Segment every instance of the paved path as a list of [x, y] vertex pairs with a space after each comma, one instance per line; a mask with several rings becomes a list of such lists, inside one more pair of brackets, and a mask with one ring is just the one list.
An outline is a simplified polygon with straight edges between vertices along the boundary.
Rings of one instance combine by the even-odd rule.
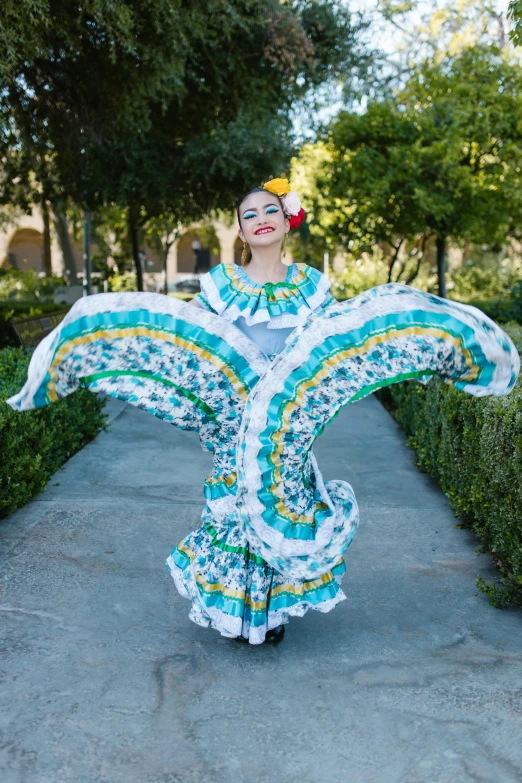
[[522, 611], [495, 611], [473, 586], [477, 574], [493, 578], [489, 557], [476, 555], [473, 535], [457, 529], [446, 499], [428, 477], [415, 470], [412, 456], [392, 419], [371, 397], [344, 411], [320, 439], [315, 450], [326, 478], [345, 478], [353, 484], [360, 503], [362, 523], [347, 556], [346, 601], [330, 614], [311, 613], [290, 623], [284, 643], [277, 648], [251, 647], [220, 638], [216, 632], [195, 627], [187, 618], [189, 604], [176, 593], [163, 561], [176, 542], [197, 524], [202, 504], [202, 482], [211, 462], [192, 434], [180, 432], [140, 411], [112, 403], [113, 427], [71, 460], [36, 500], [0, 525], [0, 625], [0, 778], [3, 783], [224, 783], [460, 783], [519, 783], [522, 779]]

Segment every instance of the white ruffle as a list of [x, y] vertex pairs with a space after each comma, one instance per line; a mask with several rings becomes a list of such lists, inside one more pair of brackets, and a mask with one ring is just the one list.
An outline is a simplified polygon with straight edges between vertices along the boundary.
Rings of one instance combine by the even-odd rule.
[[[331, 284], [326, 275], [321, 275], [312, 294], [304, 294], [302, 288], [300, 292], [303, 302], [298, 307], [298, 313], [288, 313], [278, 316], [271, 316], [267, 308], [258, 308], [253, 312], [247, 307], [242, 307], [235, 303], [228, 305], [221, 297], [220, 292], [213, 279], [212, 274], [208, 273], [200, 279], [201, 292], [215, 312], [228, 322], [233, 323], [240, 317], [244, 318], [247, 325], [250, 326], [261, 323], [267, 323], [267, 329], [275, 329], [296, 327], [302, 323], [316, 310], [320, 307], [328, 296]], [[257, 298], [252, 295], [250, 308], [256, 304]], [[238, 300], [244, 299], [242, 295], [238, 295]]]

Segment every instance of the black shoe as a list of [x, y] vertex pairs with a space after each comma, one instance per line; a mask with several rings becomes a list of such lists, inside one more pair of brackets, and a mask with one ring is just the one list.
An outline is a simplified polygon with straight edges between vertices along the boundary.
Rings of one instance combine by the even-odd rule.
[[249, 643], [249, 640], [246, 638], [242, 636], [237, 636], [239, 637], [235, 637], [232, 639], [236, 642], [243, 643]]
[[265, 643], [275, 644], [279, 643], [283, 639], [285, 632], [285, 625], [280, 625], [266, 632], [265, 639]]

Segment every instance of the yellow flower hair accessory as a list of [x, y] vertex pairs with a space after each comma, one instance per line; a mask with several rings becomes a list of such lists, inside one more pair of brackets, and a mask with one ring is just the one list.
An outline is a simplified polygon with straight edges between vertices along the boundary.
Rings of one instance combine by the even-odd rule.
[[264, 189], [280, 197], [286, 195], [291, 189], [288, 179], [278, 178], [274, 178], [263, 184], [263, 189]]
[[299, 227], [305, 218], [305, 212], [301, 205], [300, 199], [296, 193], [292, 191], [288, 180], [281, 178], [274, 178], [263, 184], [263, 189], [276, 195], [280, 198], [283, 207], [283, 211], [290, 223], [290, 231]]

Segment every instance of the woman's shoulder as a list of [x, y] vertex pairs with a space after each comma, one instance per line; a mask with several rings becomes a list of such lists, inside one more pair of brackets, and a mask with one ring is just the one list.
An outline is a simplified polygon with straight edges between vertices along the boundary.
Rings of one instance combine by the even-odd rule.
[[238, 270], [241, 269], [234, 264], [229, 262], [220, 262], [209, 270], [200, 280], [201, 291], [203, 295], [215, 309], [219, 304], [219, 300], [227, 300], [232, 296], [241, 291], [241, 280]]
[[307, 281], [311, 281], [314, 285], [318, 286], [319, 285], [330, 286], [330, 282], [327, 277], [317, 268], [302, 262], [299, 262], [292, 265], [295, 269], [295, 276], [297, 284], [301, 284]]
[[316, 268], [304, 263], [294, 263], [295, 271], [290, 281], [299, 287], [301, 294], [306, 300], [309, 307], [313, 310], [324, 305], [325, 301], [329, 303], [332, 299], [330, 292], [331, 283], [328, 277]]
[[[206, 284], [212, 281], [213, 284], [229, 286], [237, 291], [244, 291], [247, 289], [259, 289], [265, 286], [262, 284], [256, 283], [250, 279], [241, 266], [238, 265], [233, 262], [220, 262], [201, 278], [201, 284]], [[295, 262], [290, 265], [286, 283], [290, 282], [294, 285], [302, 285], [307, 282], [311, 282], [316, 285], [330, 286], [328, 278], [316, 268], [302, 262]]]

